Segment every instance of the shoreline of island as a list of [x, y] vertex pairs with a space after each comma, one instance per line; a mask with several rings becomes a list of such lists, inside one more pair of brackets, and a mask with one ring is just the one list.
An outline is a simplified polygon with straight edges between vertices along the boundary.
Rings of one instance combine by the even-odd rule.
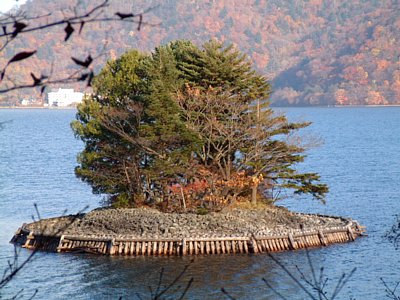
[[348, 218], [291, 212], [283, 207], [270, 206], [262, 209], [232, 209], [222, 212], [215, 212], [204, 215], [189, 213], [165, 213], [149, 208], [125, 209], [97, 209], [85, 214], [46, 219], [28, 224], [24, 224], [14, 236], [11, 242], [29, 249], [39, 249], [54, 252], [84, 252], [111, 255], [180, 255], [275, 252], [325, 246], [336, 243], [343, 243], [353, 241], [364, 234], [365, 228], [356, 221]]

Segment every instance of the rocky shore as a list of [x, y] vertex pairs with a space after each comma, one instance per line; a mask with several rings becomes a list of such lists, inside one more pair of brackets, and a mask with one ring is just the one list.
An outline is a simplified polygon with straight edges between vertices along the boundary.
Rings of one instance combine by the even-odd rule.
[[348, 226], [352, 221], [344, 218], [295, 213], [281, 207], [269, 206], [261, 209], [243, 209], [235, 208], [224, 212], [212, 213], [204, 215], [192, 214], [165, 213], [149, 208], [123, 209], [114, 209], [106, 208], [96, 209], [86, 214], [46, 219], [25, 225], [25, 228], [36, 233], [51, 235], [75, 235], [121, 237], [125, 236], [141, 238], [174, 238], [219, 236], [220, 237], [231, 236], [269, 235], [286, 234], [290, 232], [320, 230]]

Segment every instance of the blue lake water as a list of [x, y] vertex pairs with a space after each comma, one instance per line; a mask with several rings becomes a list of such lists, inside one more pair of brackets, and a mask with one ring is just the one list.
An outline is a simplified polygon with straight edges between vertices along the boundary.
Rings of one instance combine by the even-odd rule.
[[[303, 197], [291, 197], [279, 203], [294, 210], [351, 217], [366, 225], [369, 236], [357, 239], [355, 243], [341, 244], [310, 250], [311, 263], [318, 272], [322, 266], [328, 281], [327, 291], [329, 296], [342, 274], [358, 268], [336, 299], [385, 299], [385, 289], [380, 280], [381, 276], [392, 287], [400, 278], [400, 253], [384, 236], [396, 220], [395, 215], [400, 213], [400, 195], [398, 187], [400, 183], [400, 107], [361, 107], [357, 108], [289, 108], [275, 109], [284, 112], [293, 120], [305, 120], [314, 122], [304, 133], [318, 135], [324, 140], [323, 145], [310, 151], [305, 163], [300, 166], [301, 170], [316, 171], [331, 188], [325, 206]], [[38, 289], [35, 299], [118, 299], [121, 295], [125, 299], [150, 299], [150, 288], [156, 289], [161, 270], [165, 269], [162, 284], [168, 284], [189, 264], [188, 268], [183, 277], [170, 293], [166, 294], [170, 299], [177, 299], [191, 277], [194, 281], [185, 298], [190, 299], [228, 299], [221, 291], [222, 286], [235, 299], [281, 299], [264, 283], [263, 278], [288, 299], [304, 299], [308, 298], [285, 272], [265, 254], [255, 255], [233, 255], [211, 256], [187, 257], [107, 257], [69, 254], [39, 253], [0, 293], [0, 298], [10, 298], [24, 288], [19, 298], [27, 299]], [[64, 212], [75, 213], [87, 205], [92, 209], [98, 206], [101, 198], [91, 194], [90, 187], [75, 178], [73, 170], [76, 163], [76, 155], [83, 147], [80, 141], [74, 139], [69, 123], [74, 119], [75, 112], [71, 110], [0, 110], [0, 122], [10, 120], [0, 132], [0, 273], [7, 267], [7, 261], [13, 259], [14, 247], [8, 243], [16, 229], [24, 222], [30, 222], [35, 212], [33, 204], [37, 202], [42, 218], [57, 216]], [[301, 278], [296, 266], [309, 278], [312, 274], [306, 251], [294, 251], [275, 255], [297, 278]], [[22, 249], [19, 256], [21, 261], [31, 252]]]

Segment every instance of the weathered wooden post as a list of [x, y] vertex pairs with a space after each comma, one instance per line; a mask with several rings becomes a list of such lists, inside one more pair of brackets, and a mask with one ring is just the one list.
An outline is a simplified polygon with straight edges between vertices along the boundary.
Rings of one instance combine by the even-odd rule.
[[33, 232], [34, 231], [30, 231], [28, 236], [27, 237], [25, 242], [23, 246], [21, 247], [26, 248], [30, 249], [28, 248], [30, 248], [30, 244], [31, 240], [33, 240], [35, 238]]
[[182, 240], [182, 248], [181, 246], [182, 251], [182, 255], [186, 255], [186, 250], [187, 252], [186, 245], [186, 240], [184, 237]]
[[62, 250], [62, 246], [64, 238], [64, 235], [61, 235], [58, 245], [56, 249], [57, 252], [61, 252]]
[[318, 233], [319, 238], [321, 243], [321, 245], [326, 246], [327, 246], [327, 242], [326, 241], [323, 233], [322, 230], [319, 230]]
[[114, 247], [115, 239], [113, 238], [109, 240], [107, 246], [107, 253], [110, 255], [114, 255], [115, 253], [115, 249]]

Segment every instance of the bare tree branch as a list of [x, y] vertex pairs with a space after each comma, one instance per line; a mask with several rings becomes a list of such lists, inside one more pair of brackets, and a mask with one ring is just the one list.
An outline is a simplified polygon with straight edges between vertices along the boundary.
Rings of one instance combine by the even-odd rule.
[[[110, 0], [103, 0], [91, 8], [79, 13], [76, 8], [72, 9], [73, 13], [65, 13], [63, 17], [59, 18], [51, 13], [43, 14], [35, 16], [29, 16], [20, 10], [11, 12], [0, 18], [0, 46], [0, 54], [10, 47], [11, 43], [21, 36], [29, 33], [40, 32], [54, 28], [62, 27], [63, 43], [67, 42], [76, 34], [81, 34], [86, 26], [93, 23], [111, 23], [120, 22], [136, 24], [138, 32], [144, 26], [159, 26], [159, 24], [150, 23], [144, 20], [144, 16], [157, 6], [150, 7], [140, 12], [134, 13], [118, 11], [110, 11]], [[10, 63], [16, 63], [22, 60], [28, 59], [36, 53], [38, 49], [31, 48], [16, 55], [8, 61], [6, 65], [0, 66], [0, 82], [2, 85], [0, 88], [0, 94], [4, 94], [12, 91], [35, 88], [41, 88], [41, 94], [48, 85], [65, 84], [69, 84], [79, 82], [85, 82], [89, 88], [93, 77], [93, 70], [87, 71], [90, 65], [98, 58], [105, 55], [104, 51], [94, 58], [88, 53], [87, 57], [83, 59], [72, 57], [73, 62], [81, 68], [64, 77], [54, 78], [54, 74], [44, 74], [44, 70], [39, 71], [43, 74], [37, 75], [38, 71], [30, 71], [30, 77], [33, 82], [21, 82], [13, 77], [8, 77], [6, 73], [7, 67]], [[53, 21], [46, 21], [53, 16]]]
[[[19, 263], [20, 248], [18, 251], [17, 249], [17, 245], [14, 245], [14, 254], [13, 261], [8, 261], [8, 268], [4, 269], [3, 275], [0, 281], [0, 290], [9, 284], [9, 283], [27, 264], [33, 260], [36, 254], [39, 251], [36, 247], [23, 262]], [[81, 213], [87, 209], [87, 205], [86, 207], [79, 211], [74, 217], [69, 220], [66, 225], [59, 229], [55, 232], [53, 232], [54, 237], [55, 236], [61, 233], [71, 225]], [[36, 216], [32, 216], [33, 220], [37, 217], [39, 222], [41, 220], [40, 213], [36, 203], [34, 204]], [[45, 230], [45, 227], [40, 230]], [[66, 211], [62, 214], [65, 215]], [[32, 297], [36, 294], [36, 292]]]

